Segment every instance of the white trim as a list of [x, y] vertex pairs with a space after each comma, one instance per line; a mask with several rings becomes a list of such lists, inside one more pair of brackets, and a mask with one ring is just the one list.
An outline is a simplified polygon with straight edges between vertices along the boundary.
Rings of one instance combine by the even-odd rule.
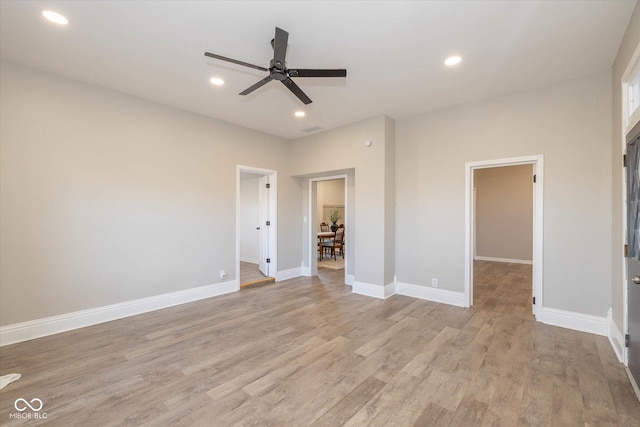
[[396, 294], [396, 283], [394, 278], [394, 282], [385, 285], [384, 288], [385, 299], [390, 297]]
[[532, 290], [533, 295], [536, 299], [536, 304], [532, 308], [536, 319], [540, 320], [543, 316], [542, 311], [544, 307], [543, 288], [543, 233], [544, 155], [532, 155], [528, 156], [490, 160], [465, 163], [465, 270], [464, 307], [470, 307], [473, 303], [473, 263], [474, 255], [473, 250], [475, 243], [473, 222], [474, 218], [473, 210], [474, 206], [473, 194], [474, 182], [474, 170], [477, 169], [528, 164], [533, 164], [533, 172], [536, 176], [536, 183], [533, 190], [533, 223]]
[[353, 285], [355, 281], [355, 275], [349, 274], [347, 274], [346, 277], [346, 284], [349, 285], [353, 286]]
[[396, 285], [396, 294], [445, 304], [461, 307], [465, 307], [465, 294], [461, 292], [457, 292], [448, 290], [412, 284], [397, 282]]
[[276, 272], [276, 281], [281, 281], [290, 279], [302, 276], [306, 276], [303, 273], [303, 268], [302, 266], [290, 269]]
[[626, 354], [624, 342], [624, 335], [620, 331], [615, 323], [612, 318], [612, 310], [610, 307], [607, 314], [608, 333], [608, 337], [614, 351], [617, 357], [620, 362], [626, 365]]
[[5, 326], [0, 328], [0, 346], [8, 345], [98, 324], [178, 305], [234, 292], [239, 290], [239, 284], [237, 280], [225, 282], [178, 291], [135, 300], [40, 319]]
[[394, 283], [383, 286], [362, 282], [354, 281], [352, 287], [352, 292], [358, 294], [381, 299], [386, 299], [393, 295], [395, 291], [395, 287]]
[[543, 323], [550, 325], [557, 326], [565, 328], [594, 334], [604, 336], [608, 336], [608, 330], [609, 328], [607, 318], [562, 310], [545, 307], [543, 310]]
[[640, 108], [630, 115], [629, 108], [628, 85], [637, 74], [640, 73], [640, 42], [636, 47], [636, 48], [621, 78], [622, 102], [622, 123], [623, 137], [627, 135], [640, 120]]
[[636, 382], [628, 367], [625, 367], [625, 370], [630, 381], [635, 394], [638, 400], [640, 400], [640, 388]]
[[475, 246], [475, 228], [473, 223], [475, 220], [475, 203], [473, 188], [475, 187], [474, 180], [474, 175], [472, 167], [467, 163], [465, 166], [465, 265], [464, 282], [465, 286], [464, 291], [464, 307], [470, 307], [473, 303], [473, 288], [472, 284], [473, 276], [473, 261]]
[[532, 265], [533, 262], [530, 260], [508, 259], [504, 258], [486, 257], [482, 256], [477, 256], [476, 255], [475, 260], [482, 261], [498, 262], [505, 263], [510, 263], [523, 264]]
[[[636, 109], [636, 110], [632, 115], [627, 117], [628, 124], [626, 127], [626, 133], [629, 133], [634, 126], [639, 122], [640, 122], [640, 107]], [[628, 91], [628, 87], [625, 83], [625, 93], [629, 92]]]
[[269, 217], [271, 224], [269, 227], [269, 257], [271, 260], [269, 268], [269, 277], [275, 278], [278, 270], [277, 237], [278, 236], [277, 229], [277, 171], [273, 170], [246, 166], [236, 165], [236, 225], [235, 229], [236, 237], [236, 269], [236, 280], [240, 281], [240, 223], [239, 219], [240, 211], [240, 176], [242, 172], [246, 172], [270, 177], [269, 178], [270, 187], [269, 196]]
[[256, 264], [256, 265], [260, 262], [257, 260], [241, 257], [240, 260], [242, 262], [250, 263], [252, 264]]

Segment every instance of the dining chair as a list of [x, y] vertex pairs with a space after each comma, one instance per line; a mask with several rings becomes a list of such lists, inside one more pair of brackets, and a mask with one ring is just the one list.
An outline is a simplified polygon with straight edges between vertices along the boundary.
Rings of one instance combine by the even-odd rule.
[[[318, 246], [318, 258], [321, 262], [322, 261], [324, 253], [328, 253], [329, 252], [328, 248], [323, 246], [323, 243], [327, 243], [332, 241], [333, 239], [328, 237], [318, 238], [317, 248]], [[324, 222], [323, 221], [320, 225], [320, 232], [329, 232], [331, 231], [328, 224]]]
[[344, 259], [344, 239], [345, 227], [336, 229], [334, 238], [330, 241], [326, 241], [322, 242], [322, 246], [323, 250], [326, 249], [330, 249], [331, 256], [336, 261], [336, 251], [339, 250]]

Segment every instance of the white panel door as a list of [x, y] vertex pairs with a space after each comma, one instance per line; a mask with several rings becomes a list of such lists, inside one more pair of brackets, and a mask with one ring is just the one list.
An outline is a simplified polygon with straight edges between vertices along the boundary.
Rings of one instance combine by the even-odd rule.
[[259, 180], [259, 206], [260, 228], [259, 233], [260, 237], [259, 248], [259, 269], [261, 273], [268, 277], [269, 275], [269, 225], [270, 221], [269, 214], [268, 176], [264, 175]]
[[627, 242], [628, 246], [627, 255], [628, 327], [629, 342], [628, 355], [628, 367], [636, 383], [640, 385], [640, 135], [636, 135], [627, 146], [626, 174], [627, 192]]

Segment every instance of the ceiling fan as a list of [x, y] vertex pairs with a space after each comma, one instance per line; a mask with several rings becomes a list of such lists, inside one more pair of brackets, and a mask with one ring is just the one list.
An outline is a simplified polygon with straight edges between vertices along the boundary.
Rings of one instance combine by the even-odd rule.
[[276, 80], [281, 82], [306, 105], [313, 102], [290, 77], [346, 77], [347, 73], [346, 69], [290, 69], [286, 67], [285, 60], [289, 33], [281, 28], [275, 27], [275, 38], [270, 41], [274, 51], [273, 59], [270, 62], [269, 68], [266, 68], [230, 58], [208, 52], [205, 52], [205, 56], [241, 65], [263, 71], [267, 71], [269, 75], [255, 84], [240, 93], [240, 95], [247, 95], [258, 89], [272, 80]]

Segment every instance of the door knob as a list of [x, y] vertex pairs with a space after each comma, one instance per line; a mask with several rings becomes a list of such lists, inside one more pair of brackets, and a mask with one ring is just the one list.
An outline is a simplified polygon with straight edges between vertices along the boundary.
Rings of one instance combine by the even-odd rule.
[[639, 285], [640, 285], [640, 276], [638, 275], [634, 276], [633, 275], [632, 281], [634, 284]]

